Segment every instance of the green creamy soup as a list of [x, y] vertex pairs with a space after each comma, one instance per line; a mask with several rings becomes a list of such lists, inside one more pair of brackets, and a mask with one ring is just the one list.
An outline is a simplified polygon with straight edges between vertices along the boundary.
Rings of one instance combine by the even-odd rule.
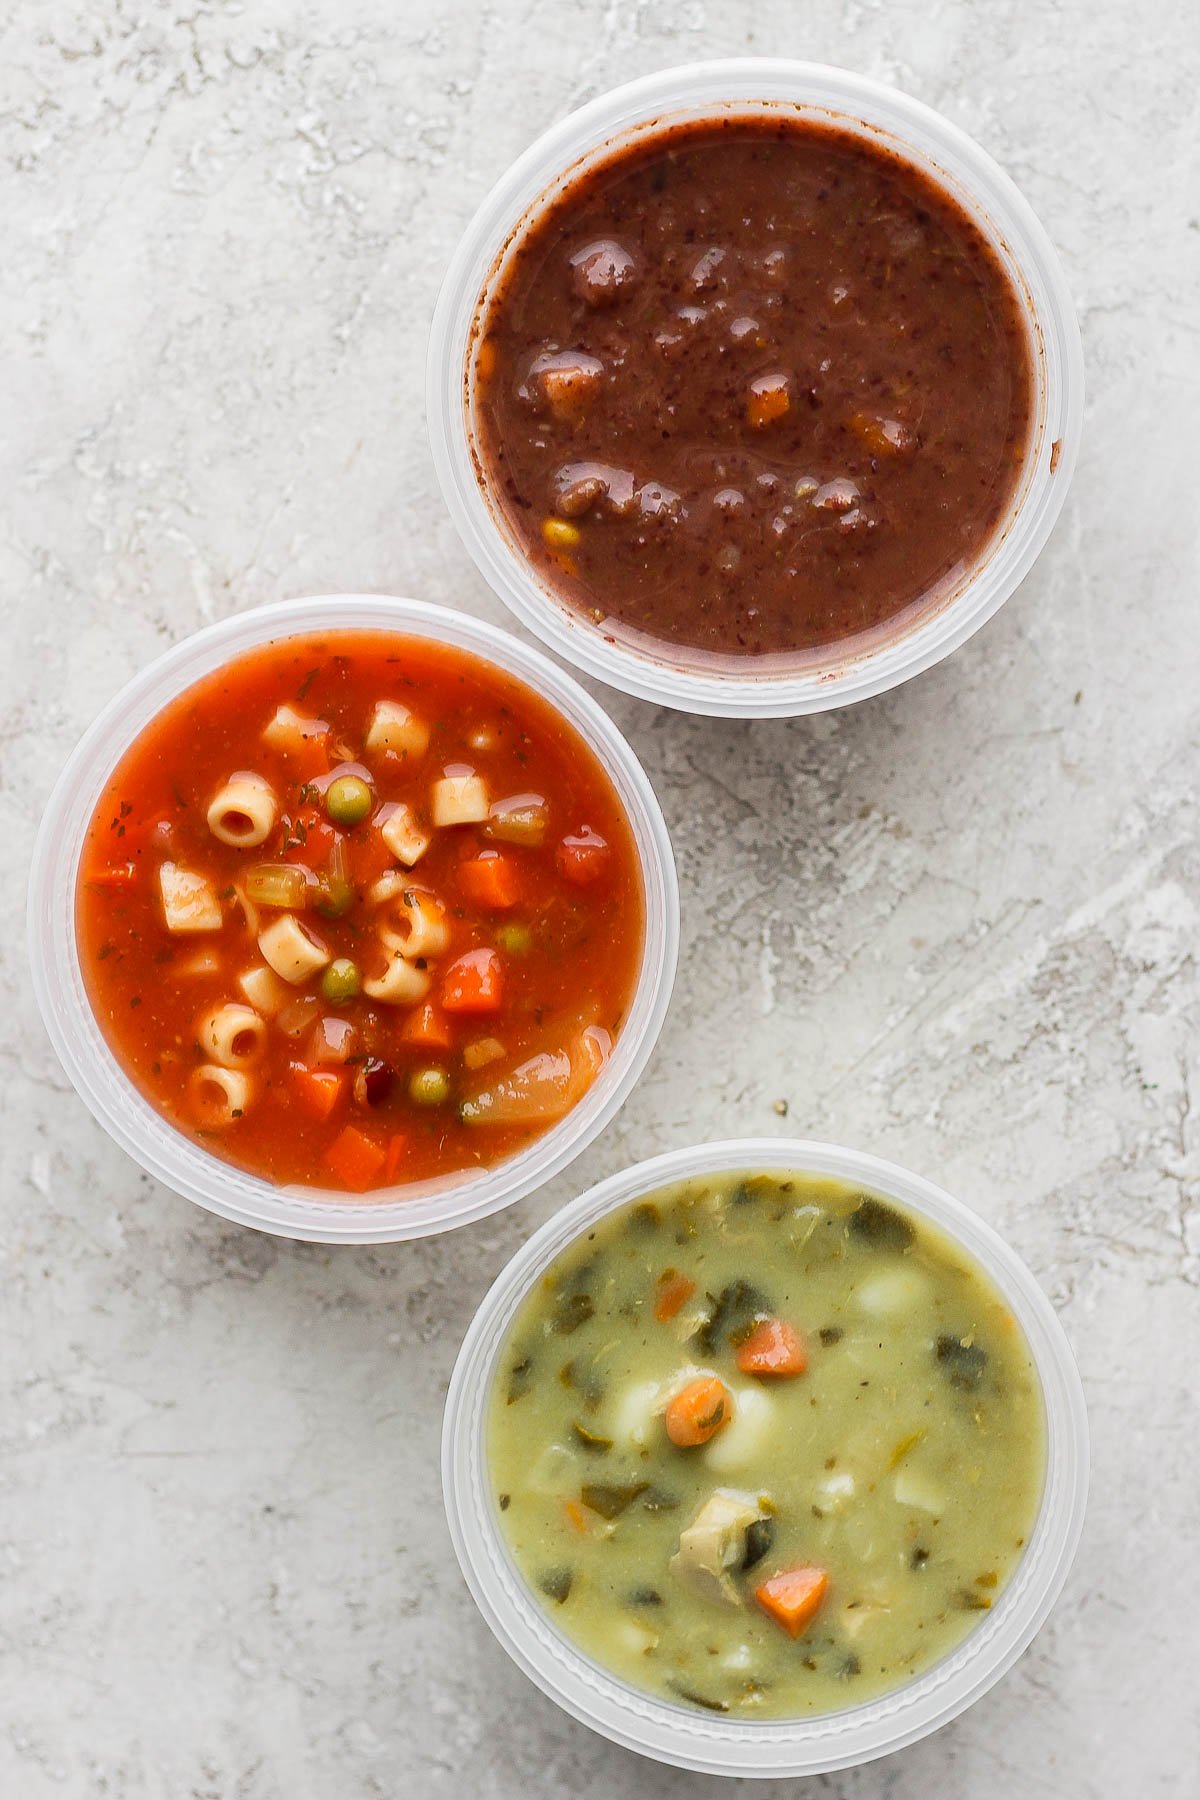
[[997, 1289], [954, 1243], [890, 1202], [827, 1179], [770, 1173], [713, 1177], [665, 1189], [606, 1218], [560, 1256], [520, 1308], [501, 1353], [489, 1406], [487, 1452], [500, 1525], [517, 1566], [563, 1633], [608, 1670], [658, 1697], [740, 1716], [785, 1717], [843, 1709], [900, 1686], [952, 1651], [1004, 1591], [1034, 1526], [1044, 1480], [1045, 1434], [1040, 1387], [1028, 1345]]

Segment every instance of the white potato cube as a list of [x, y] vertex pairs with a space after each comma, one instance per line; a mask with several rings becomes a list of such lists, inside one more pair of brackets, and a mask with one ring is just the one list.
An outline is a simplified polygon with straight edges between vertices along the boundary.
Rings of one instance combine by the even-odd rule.
[[482, 778], [470, 771], [448, 773], [433, 784], [431, 795], [431, 816], [435, 826], [442, 827], [483, 822], [488, 818], [489, 802], [487, 787]]
[[777, 1431], [776, 1404], [759, 1386], [733, 1389], [733, 1418], [700, 1451], [707, 1467], [716, 1473], [723, 1474], [751, 1467], [757, 1460], [768, 1457], [772, 1435]]
[[301, 714], [289, 705], [285, 704], [279, 707], [261, 734], [262, 740], [276, 750], [295, 753], [301, 749], [307, 741], [328, 735], [328, 725], [323, 721]]
[[376, 703], [365, 741], [365, 748], [369, 751], [390, 753], [396, 755], [415, 758], [424, 754], [429, 742], [429, 728], [402, 703], [390, 700], [382, 700]]
[[875, 1318], [892, 1318], [917, 1311], [928, 1300], [928, 1283], [920, 1273], [913, 1269], [899, 1267], [879, 1272], [858, 1285], [854, 1293], [855, 1302], [860, 1310]]
[[856, 1492], [856, 1480], [849, 1471], [835, 1470], [824, 1474], [817, 1483], [813, 1495], [813, 1504], [824, 1514], [845, 1512]]
[[653, 1433], [659, 1428], [658, 1418], [663, 1406], [661, 1384], [654, 1380], [630, 1386], [621, 1396], [615, 1408], [611, 1430], [615, 1442], [642, 1447], [651, 1442]]
[[186, 933], [219, 930], [223, 923], [222, 910], [213, 886], [205, 877], [172, 862], [163, 862], [158, 871], [160, 894], [164, 918], [168, 930], [175, 933]]
[[914, 1508], [936, 1517], [942, 1516], [946, 1510], [947, 1498], [944, 1491], [935, 1480], [911, 1465], [905, 1465], [897, 1472], [893, 1488], [894, 1496], [898, 1503], [907, 1508]]

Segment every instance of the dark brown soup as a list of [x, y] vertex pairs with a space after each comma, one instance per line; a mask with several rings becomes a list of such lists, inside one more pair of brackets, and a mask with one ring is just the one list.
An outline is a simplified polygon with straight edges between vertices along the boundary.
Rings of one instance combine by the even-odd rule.
[[812, 652], [882, 627], [906, 611], [936, 605], [980, 554], [1010, 505], [1030, 436], [1034, 389], [1027, 327], [1019, 299], [988, 242], [956, 202], [907, 162], [850, 133], [801, 121], [738, 120], [676, 127], [593, 168], [536, 217], [519, 238], [476, 333], [473, 374], [482, 476], [529, 556], [570, 603], [606, 628], [725, 656]]

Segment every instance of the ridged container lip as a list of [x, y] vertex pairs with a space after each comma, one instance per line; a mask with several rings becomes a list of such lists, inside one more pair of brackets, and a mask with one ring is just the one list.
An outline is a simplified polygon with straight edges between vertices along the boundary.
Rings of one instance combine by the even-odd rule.
[[[520, 1248], [486, 1294], [465, 1336], [448, 1389], [442, 1436], [443, 1493], [452, 1541], [469, 1588], [490, 1629], [519, 1668], [569, 1714], [620, 1745], [681, 1769], [746, 1777], [799, 1777], [857, 1765], [914, 1743], [974, 1704], [1007, 1670], [1035, 1636], [1059, 1595], [1078, 1545], [1086, 1507], [1089, 1461], [1088, 1428], [1082, 1385], [1064, 1332], [1050, 1303], [1023, 1261], [975, 1211], [923, 1177], [864, 1152], [805, 1139], [745, 1138], [692, 1146], [643, 1161], [597, 1184], [555, 1215]], [[1046, 1421], [1046, 1474], [1037, 1521], [1021, 1562], [994, 1607], [955, 1651], [911, 1683], [879, 1699], [841, 1712], [793, 1721], [727, 1720], [658, 1701], [606, 1671], [558, 1631], [523, 1581], [504, 1542], [486, 1478], [487, 1403], [505, 1336], [521, 1304], [545, 1270], [566, 1247], [604, 1216], [659, 1187], [694, 1177], [742, 1170], [801, 1172], [843, 1179], [895, 1200], [944, 1232], [978, 1262], [1004, 1295], [1029, 1343], [1041, 1385]]]
[[[446, 503], [464, 544], [488, 584], [525, 625], [573, 664], [602, 681], [651, 702], [714, 716], [793, 716], [844, 706], [887, 690], [940, 661], [986, 623], [1028, 574], [1062, 509], [1077, 456], [1082, 423], [1084, 371], [1078, 326], [1065, 275], [1046, 233], [1012, 180], [966, 133], [926, 105], [883, 83], [827, 65], [772, 58], [741, 58], [679, 66], [644, 77], [602, 95], [548, 129], [502, 174], [469, 223], [447, 269], [434, 314], [429, 344], [426, 396], [432, 454]], [[1009, 514], [953, 595], [931, 612], [873, 645], [791, 672], [708, 664], [681, 652], [615, 639], [572, 608], [529, 563], [486, 490], [471, 422], [468, 355], [480, 306], [526, 222], [591, 163], [634, 138], [689, 119], [763, 112], [797, 111], [870, 136], [922, 168], [956, 199], [984, 231], [1025, 303], [1036, 386], [1031, 452]]]
[[[672, 846], [657, 798], [634, 752], [602, 707], [541, 651], [464, 613], [411, 599], [377, 595], [325, 595], [280, 602], [231, 617], [187, 637], [134, 676], [107, 704], [71, 753], [47, 804], [34, 848], [28, 897], [28, 944], [34, 990], [51, 1042], [72, 1084], [103, 1128], [141, 1167], [174, 1190], [226, 1219], [281, 1236], [332, 1243], [382, 1243], [430, 1235], [483, 1218], [522, 1198], [561, 1172], [612, 1119], [641, 1075], [657, 1039], [669, 1004], [678, 956], [679, 902]], [[310, 633], [362, 630], [425, 638], [467, 651], [532, 689], [577, 731], [613, 781], [636, 843], [644, 888], [645, 930], [641, 967], [628, 1017], [609, 1062], [586, 1095], [566, 1117], [516, 1156], [470, 1176], [422, 1184], [370, 1202], [320, 1189], [275, 1185], [218, 1159], [174, 1129], [138, 1090], [107, 1044], [87, 997], [76, 939], [74, 894], [87, 826], [113, 769], [145, 726], [173, 699], [208, 673], [257, 645]]]

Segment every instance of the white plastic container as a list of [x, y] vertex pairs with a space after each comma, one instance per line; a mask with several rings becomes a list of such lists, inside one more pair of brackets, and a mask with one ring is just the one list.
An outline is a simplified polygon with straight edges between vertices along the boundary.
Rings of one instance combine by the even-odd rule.
[[[604, 94], [545, 132], [501, 177], [474, 216], [449, 266], [434, 314], [427, 372], [427, 411], [435, 466], [454, 522], [485, 579], [516, 615], [554, 649], [592, 675], [645, 699], [693, 712], [727, 716], [778, 716], [816, 712], [858, 701], [899, 684], [945, 657], [984, 624], [1027, 575], [1061, 510], [1077, 454], [1083, 407], [1083, 361], [1077, 322], [1062, 268], [1040, 224], [1010, 179], [982, 149], [950, 121], [899, 91], [846, 70], [764, 57], [700, 63], [659, 72]], [[752, 660], [715, 662], [685, 649], [620, 642], [576, 612], [531, 565], [480, 478], [467, 359], [472, 324], [495, 288], [509, 250], [527, 222], [593, 163], [665, 126], [700, 118], [781, 112], [824, 120], [891, 148], [934, 178], [983, 229], [1027, 307], [1036, 387], [1031, 453], [1009, 511], [980, 558], [937, 610], [863, 650], [830, 650], [821, 660], [768, 669]]]
[[[406, 599], [377, 596], [325, 596], [290, 601], [235, 616], [187, 638], [145, 669], [111, 700], [85, 734], [64, 769], [47, 806], [34, 851], [29, 898], [29, 944], [35, 991], [53, 1045], [73, 1085], [103, 1127], [144, 1169], [178, 1192], [231, 1220], [283, 1236], [337, 1243], [389, 1242], [435, 1233], [479, 1219], [521, 1198], [562, 1170], [611, 1120], [643, 1070], [662, 1026], [674, 979], [680, 931], [677, 882], [669, 836], [650, 783], [628, 744], [598, 704], [547, 658], [501, 631], [453, 611]], [[643, 872], [646, 924], [642, 962], [632, 1005], [609, 1062], [574, 1110], [520, 1153], [488, 1169], [359, 1198], [314, 1188], [274, 1185], [215, 1157], [172, 1127], [135, 1087], [106, 1043], [86, 995], [75, 937], [75, 894], [79, 859], [88, 824], [111, 771], [144, 727], [175, 697], [206, 674], [258, 644], [329, 629], [396, 632], [455, 646], [494, 664], [550, 703], [572, 725], [605, 768], [628, 816]]]
[[[463, 1342], [447, 1395], [442, 1442], [443, 1489], [451, 1536], [468, 1585], [488, 1625], [517, 1665], [569, 1714], [625, 1747], [681, 1768], [746, 1777], [799, 1777], [856, 1765], [911, 1744], [955, 1717], [991, 1687], [1028, 1645], [1054, 1605], [1077, 1548], [1085, 1511], [1088, 1469], [1087, 1419], [1079, 1375], [1055, 1313], [1031, 1274], [999, 1236], [969, 1208], [924, 1179], [866, 1154], [815, 1142], [771, 1138], [727, 1141], [670, 1152], [611, 1177], [559, 1212], [514, 1256], [486, 1295]], [[522, 1577], [506, 1548], [487, 1475], [485, 1436], [488, 1398], [501, 1349], [517, 1309], [540, 1276], [567, 1245], [610, 1212], [664, 1185], [703, 1174], [734, 1170], [800, 1171], [839, 1178], [893, 1199], [944, 1231], [975, 1259], [1002, 1292], [1029, 1343], [1041, 1382], [1047, 1429], [1046, 1476], [1037, 1522], [1017, 1571], [992, 1608], [954, 1652], [914, 1681], [874, 1701], [831, 1714], [788, 1721], [730, 1720], [660, 1701], [606, 1671], [562, 1635]]]

